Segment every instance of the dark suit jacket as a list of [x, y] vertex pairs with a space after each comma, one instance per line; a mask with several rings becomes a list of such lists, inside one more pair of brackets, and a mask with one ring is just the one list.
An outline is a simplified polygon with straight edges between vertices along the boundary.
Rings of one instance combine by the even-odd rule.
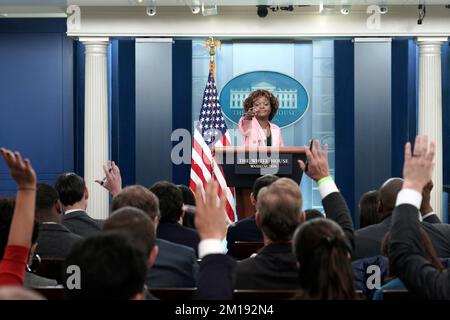
[[420, 224], [417, 217], [418, 211], [414, 206], [408, 204], [404, 204], [395, 208], [392, 223], [389, 246], [389, 258], [393, 273], [398, 274], [400, 278], [411, 293], [419, 297], [430, 299], [450, 299], [450, 274], [448, 269], [441, 271], [437, 270], [432, 263], [428, 261], [420, 240]]
[[255, 216], [251, 216], [253, 217], [248, 217], [243, 219], [232, 225], [228, 228], [227, 235], [227, 242], [228, 254], [233, 255], [234, 251], [234, 243], [237, 241], [259, 241], [259, 242], [263, 241], [263, 236], [261, 230], [257, 227]]
[[198, 266], [195, 252], [192, 248], [174, 243], [161, 239], [156, 239], [156, 244], [159, 248], [159, 252], [155, 263], [150, 270], [147, 276], [146, 283], [149, 288], [159, 288], [170, 287], [174, 288], [191, 287], [196, 287], [197, 285]]
[[75, 234], [70, 232], [66, 227], [60, 224], [53, 223], [49, 224], [44, 223], [39, 225], [39, 233], [37, 241], [38, 245], [36, 251], [42, 258], [66, 258], [72, 247], [76, 242], [82, 239], [81, 237]]
[[[293, 289], [298, 288], [298, 270], [296, 264], [296, 259], [292, 252], [292, 247], [290, 243], [280, 243], [278, 244], [270, 244], [262, 248], [256, 256], [240, 261], [237, 266], [234, 284], [235, 288], [240, 289]], [[353, 248], [353, 226], [349, 210], [344, 199], [339, 192], [334, 192], [325, 197], [322, 201], [328, 219], [332, 219], [341, 226], [347, 237], [347, 244], [350, 254]]]
[[376, 256], [381, 254], [381, 246], [384, 235], [388, 232], [390, 227], [391, 223], [392, 216], [390, 215], [377, 224], [371, 225], [366, 227], [355, 231], [355, 249], [352, 258], [354, 260], [363, 259], [361, 258]]
[[423, 218], [423, 222], [431, 223], [432, 224], [436, 224], [441, 223], [441, 221], [437, 215], [435, 214], [429, 216], [424, 219]]
[[[363, 228], [355, 232], [355, 251], [353, 255], [353, 260], [379, 255], [381, 254], [381, 246], [384, 235], [388, 232], [391, 226], [392, 214], [379, 223]], [[427, 233], [431, 240], [438, 256], [441, 258], [450, 257], [450, 225], [444, 224], [434, 224], [426, 222], [422, 222], [421, 225]]]
[[66, 227], [72, 232], [83, 237], [88, 236], [92, 234], [101, 230], [100, 224], [94, 219], [88, 216], [88, 215], [85, 211], [79, 210], [81, 211], [75, 211], [68, 214], [64, 214], [62, 220], [62, 224]]
[[190, 247], [194, 249], [197, 255], [198, 245], [200, 240], [198, 234], [195, 230], [188, 228], [184, 227], [180, 224], [176, 223], [163, 222], [158, 225], [157, 230], [157, 238], [163, 239], [172, 242], [176, 243]]
[[234, 289], [294, 289], [299, 288], [298, 279], [298, 272], [296, 264], [296, 259], [292, 252], [292, 248], [291, 243], [272, 243], [262, 248], [257, 255], [240, 261], [237, 265], [234, 281]]
[[217, 300], [231, 300], [233, 297], [233, 293], [232, 276], [236, 266], [236, 262], [232, 257], [221, 254], [212, 254], [204, 257], [200, 265], [199, 276], [197, 291], [194, 297], [195, 300], [204, 300], [208, 299]]

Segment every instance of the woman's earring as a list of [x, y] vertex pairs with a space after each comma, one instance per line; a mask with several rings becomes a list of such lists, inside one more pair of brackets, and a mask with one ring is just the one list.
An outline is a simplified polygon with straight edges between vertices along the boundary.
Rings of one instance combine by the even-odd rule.
[[32, 262], [31, 265], [28, 265], [27, 263], [26, 267], [28, 272], [36, 273], [41, 263], [41, 259], [39, 255], [35, 253], [34, 254], [32, 258]]

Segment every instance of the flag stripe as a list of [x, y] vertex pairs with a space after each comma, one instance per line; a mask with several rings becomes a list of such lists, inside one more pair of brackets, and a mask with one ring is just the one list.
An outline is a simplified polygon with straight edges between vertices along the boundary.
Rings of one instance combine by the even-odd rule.
[[194, 131], [194, 136], [192, 146], [191, 177], [190, 188], [194, 191], [198, 185], [205, 186], [206, 182], [212, 178], [217, 182], [219, 187], [217, 199], [224, 193], [226, 197], [226, 210], [228, 221], [233, 222], [237, 220], [234, 189], [227, 186], [224, 174], [220, 165], [217, 161], [211, 150], [212, 147], [222, 146], [226, 146], [230, 145], [230, 138], [221, 108], [214, 79], [210, 72], [203, 96], [202, 105], [199, 117], [199, 121]]

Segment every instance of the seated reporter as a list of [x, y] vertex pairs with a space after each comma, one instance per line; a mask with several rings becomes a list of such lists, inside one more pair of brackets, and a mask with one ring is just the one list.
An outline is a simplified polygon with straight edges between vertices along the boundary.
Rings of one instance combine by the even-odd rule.
[[[296, 260], [292, 250], [292, 236], [298, 225], [306, 219], [302, 209], [302, 196], [299, 186], [292, 180], [283, 178], [274, 182], [268, 187], [262, 189], [258, 195], [256, 220], [263, 233], [265, 246], [260, 250], [256, 256], [240, 261], [237, 267], [235, 279], [235, 288], [240, 289], [295, 289], [299, 287]], [[335, 221], [343, 230], [347, 247], [350, 255], [353, 249], [353, 226], [349, 210], [343, 198], [329, 174], [328, 159], [328, 148], [326, 144], [323, 149], [320, 142], [316, 139], [312, 153], [308, 148], [306, 152], [308, 161], [308, 169], [305, 174], [318, 183], [323, 205], [327, 218]], [[304, 172], [307, 167], [302, 160], [299, 164]]]
[[389, 244], [389, 259], [394, 273], [398, 275], [401, 280], [412, 294], [429, 299], [450, 299], [450, 274], [448, 269], [441, 270], [427, 259], [427, 254], [421, 242], [419, 218], [419, 211], [422, 200], [422, 190], [431, 179], [434, 166], [435, 145], [433, 141], [429, 144], [427, 136], [416, 136], [413, 152], [409, 141], [405, 147], [405, 154], [403, 171], [404, 181], [402, 189], [398, 195], [391, 225]]

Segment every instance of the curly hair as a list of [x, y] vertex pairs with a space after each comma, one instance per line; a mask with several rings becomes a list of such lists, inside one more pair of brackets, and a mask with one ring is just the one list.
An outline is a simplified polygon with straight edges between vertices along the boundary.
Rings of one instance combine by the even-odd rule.
[[277, 98], [270, 92], [266, 90], [259, 89], [254, 91], [248, 96], [244, 102], [244, 111], [246, 114], [251, 107], [252, 107], [255, 100], [262, 96], [267, 98], [269, 100], [271, 108], [271, 111], [269, 116], [269, 120], [272, 120], [273, 118], [276, 114], [279, 106], [279, 102]]

